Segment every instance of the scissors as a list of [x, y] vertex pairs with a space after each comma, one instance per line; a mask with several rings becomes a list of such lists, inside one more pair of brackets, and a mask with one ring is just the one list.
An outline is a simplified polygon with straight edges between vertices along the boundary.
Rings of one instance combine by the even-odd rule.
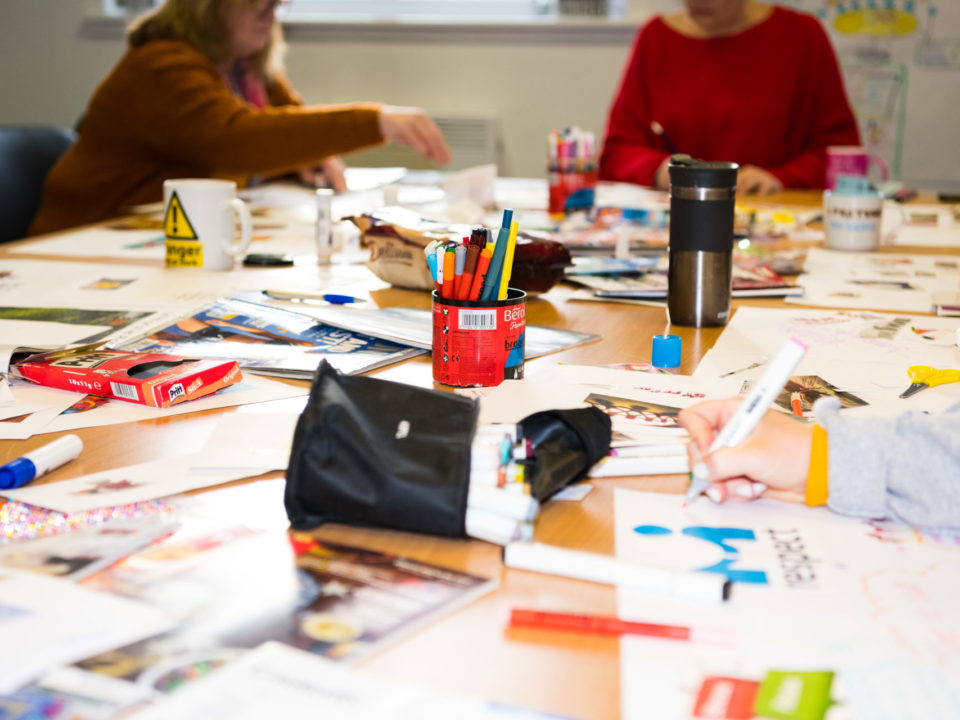
[[926, 388], [948, 383], [960, 381], [960, 370], [950, 369], [938, 369], [928, 366], [913, 366], [907, 369], [911, 380], [911, 385], [898, 397], [907, 398]]

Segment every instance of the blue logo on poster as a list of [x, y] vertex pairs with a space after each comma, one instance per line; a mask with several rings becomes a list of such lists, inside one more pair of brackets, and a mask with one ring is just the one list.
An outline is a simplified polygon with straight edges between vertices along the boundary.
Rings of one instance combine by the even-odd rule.
[[[728, 556], [711, 566], [694, 569], [699, 572], [710, 572], [723, 575], [731, 582], [759, 584], [768, 584], [766, 572], [759, 570], [742, 569], [732, 567], [738, 558], [739, 549], [729, 541], [756, 541], [756, 536], [753, 530], [738, 528], [721, 528], [701, 526], [692, 526], [682, 530], [683, 535], [699, 539], [717, 546]], [[641, 535], [652, 536], [660, 536], [672, 534], [672, 530], [658, 525], [644, 525], [635, 527], [634, 531]]]

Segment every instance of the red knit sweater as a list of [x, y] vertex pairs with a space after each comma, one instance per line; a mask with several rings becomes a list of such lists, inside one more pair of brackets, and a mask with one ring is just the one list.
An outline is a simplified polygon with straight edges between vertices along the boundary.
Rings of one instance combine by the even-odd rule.
[[653, 18], [639, 31], [615, 101], [611, 107], [600, 163], [600, 178], [653, 186], [655, 170], [669, 153], [669, 146], [649, 129], [652, 121], [658, 121], [678, 151], [703, 160], [730, 161], [758, 166], [776, 175], [787, 188], [823, 188], [825, 147], [832, 145], [860, 145], [859, 132], [843, 88], [835, 54], [821, 25], [813, 16], [776, 6], [766, 20], [736, 35], [705, 39], [686, 37], [669, 28], [659, 16]]

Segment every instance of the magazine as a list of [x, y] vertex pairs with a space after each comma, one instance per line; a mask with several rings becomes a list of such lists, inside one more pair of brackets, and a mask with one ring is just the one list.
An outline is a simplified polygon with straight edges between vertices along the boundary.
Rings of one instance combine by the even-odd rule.
[[172, 321], [167, 321], [143, 335], [110, 346], [114, 349], [136, 352], [162, 352], [188, 357], [235, 359], [242, 368], [258, 374], [309, 380], [323, 359], [345, 374], [361, 373], [422, 354], [424, 350], [321, 323], [309, 315], [237, 299], [220, 299]]
[[[622, 298], [656, 300], [666, 299], [668, 286], [667, 273], [660, 271], [652, 272], [631, 272], [600, 275], [582, 275], [568, 276], [567, 280], [593, 289], [595, 297], [617, 299]], [[731, 296], [735, 298], [803, 296], [803, 288], [770, 273], [764, 275], [736, 268], [733, 275]]]
[[[107, 675], [166, 693], [238, 657], [244, 651], [272, 639], [333, 660], [351, 663], [367, 656], [437, 618], [495, 589], [497, 581], [391, 554], [315, 540], [306, 535], [290, 535], [283, 529], [197, 515], [186, 518], [175, 534], [88, 580], [88, 587], [140, 600], [174, 615], [180, 622], [175, 630], [77, 662], [77, 669]], [[236, 500], [258, 500], [253, 496]]]
[[67, 578], [75, 581], [101, 570], [138, 551], [176, 529], [176, 521], [166, 514], [159, 514], [140, 518], [129, 519], [123, 518], [91, 527], [79, 529], [66, 533], [0, 545], [0, 565], [47, 575]]
[[[354, 306], [302, 303], [302, 312], [328, 325], [402, 344], [428, 351], [432, 348], [433, 319], [431, 311], [409, 308], [368, 309]], [[526, 360], [573, 347], [600, 339], [598, 334], [558, 329], [527, 324], [526, 328], [524, 356]], [[256, 297], [272, 307], [289, 306], [289, 301], [273, 300], [260, 292], [244, 296], [244, 298]]]

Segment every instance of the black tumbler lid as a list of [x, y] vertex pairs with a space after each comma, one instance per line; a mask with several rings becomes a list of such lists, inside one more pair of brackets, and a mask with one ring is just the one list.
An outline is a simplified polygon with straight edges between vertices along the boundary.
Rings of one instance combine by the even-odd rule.
[[688, 155], [672, 155], [668, 168], [671, 185], [687, 187], [720, 188], [736, 187], [738, 164], [730, 162], [700, 161], [692, 158]]

